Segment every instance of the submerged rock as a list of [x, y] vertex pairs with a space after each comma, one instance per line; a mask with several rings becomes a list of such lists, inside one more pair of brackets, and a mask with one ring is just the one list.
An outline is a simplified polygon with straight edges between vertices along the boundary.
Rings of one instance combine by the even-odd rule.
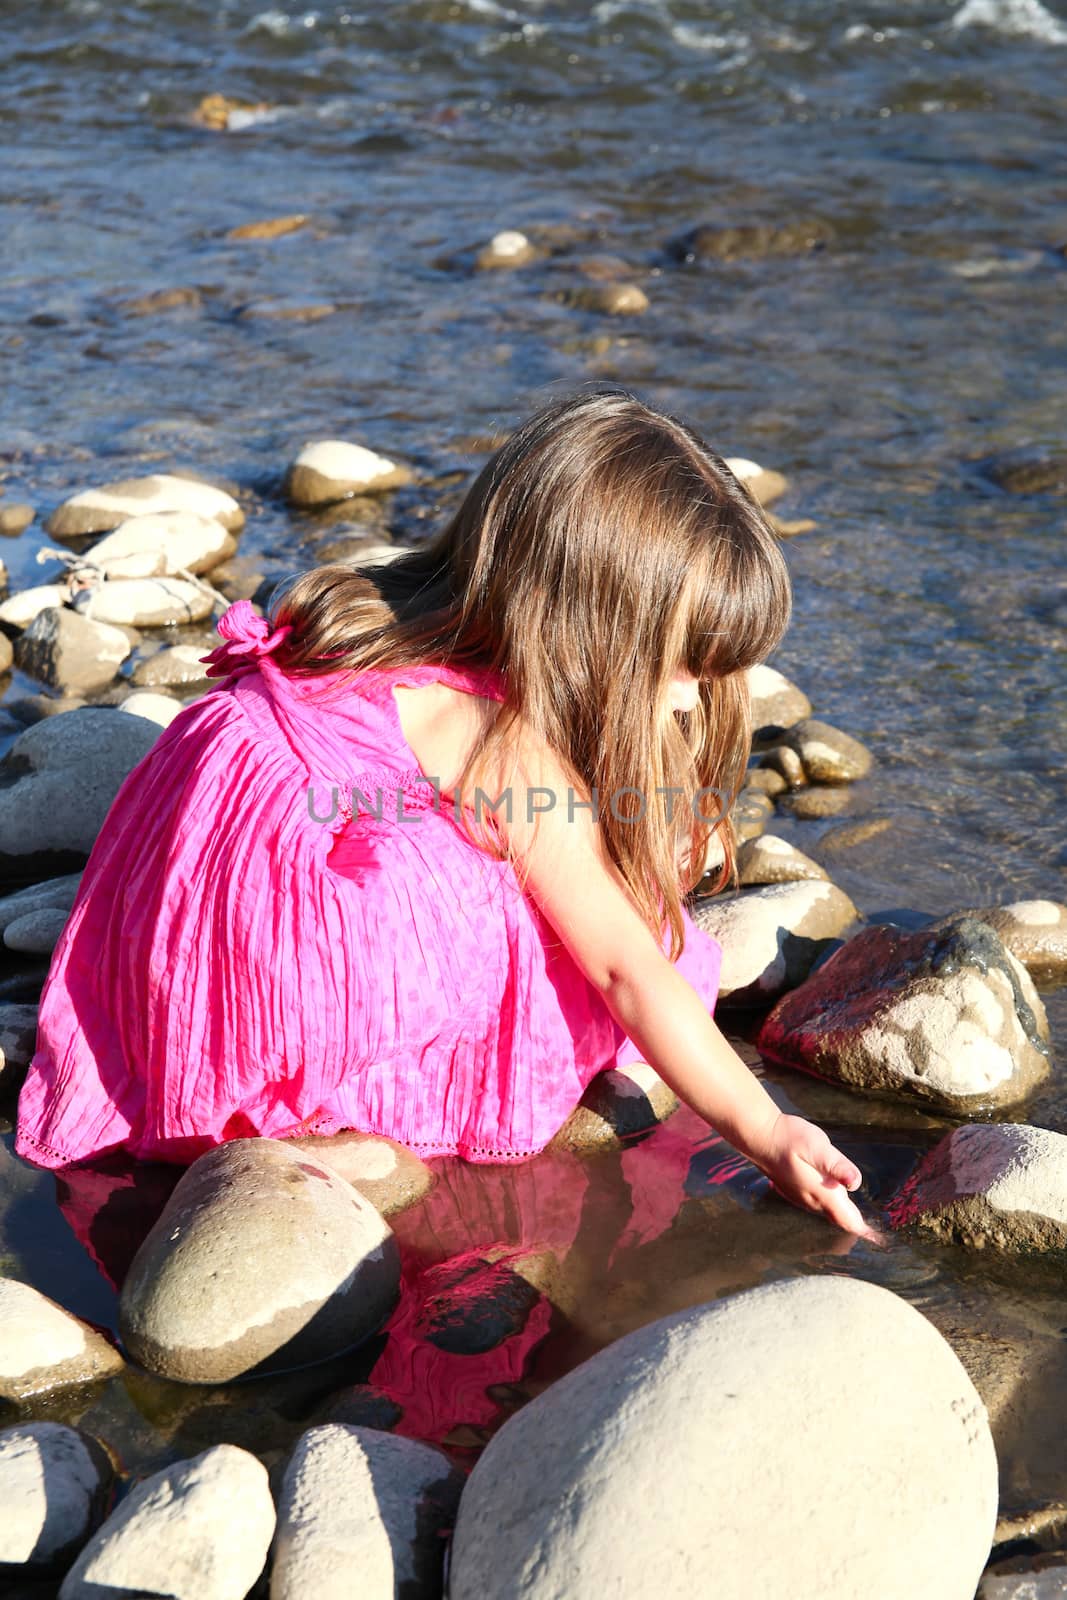
[[91, 694], [104, 688], [112, 682], [122, 663], [130, 653], [130, 644], [125, 634], [101, 621], [91, 620], [68, 606], [49, 606], [39, 611], [15, 643], [14, 658], [22, 671], [48, 686], [68, 692]]
[[124, 1368], [123, 1358], [108, 1341], [31, 1286], [11, 1278], [0, 1278], [0, 1396], [18, 1403], [53, 1390], [90, 1383], [110, 1377]]
[[890, 1202], [887, 1215], [894, 1227], [918, 1227], [941, 1239], [973, 1247], [1012, 1251], [1061, 1251], [1067, 1248], [1067, 1135], [1023, 1124], [993, 1123], [957, 1127], [929, 1152]]
[[831, 1600], [908, 1595], [909, 1600], [971, 1600], [990, 1547], [997, 1507], [997, 1464], [984, 1406], [954, 1352], [921, 1313], [889, 1290], [859, 1279], [825, 1275], [778, 1282], [661, 1319], [616, 1341], [537, 1396], [501, 1427], [474, 1466], [461, 1500], [451, 1556], [450, 1600], [511, 1600], [523, 1594], [571, 1600], [644, 1600], [648, 1595], [713, 1593], [720, 1600], [792, 1594]]
[[276, 1522], [266, 1469], [250, 1452], [222, 1443], [155, 1473], [136, 1484], [86, 1546], [60, 1586], [59, 1600], [97, 1600], [104, 1595], [166, 1596], [170, 1600], [244, 1600], [263, 1570]]
[[800, 989], [780, 1000], [765, 1020], [756, 1039], [760, 1051], [773, 1059], [847, 1086], [879, 1093], [892, 1092], [954, 1113], [1012, 1105], [1026, 1097], [1049, 1072], [1048, 1018], [1028, 973], [986, 924], [962, 917], [939, 927], [908, 933], [892, 925], [864, 929], [825, 961]]
[[286, 481], [286, 493], [291, 502], [299, 506], [315, 507], [343, 500], [353, 496], [395, 489], [412, 481], [413, 475], [409, 468], [357, 444], [335, 440], [325, 440], [305, 445], [289, 468]]
[[538, 252], [525, 234], [515, 230], [503, 230], [495, 235], [476, 257], [475, 265], [479, 270], [518, 267], [537, 259]]
[[820, 784], [809, 788], [805, 788], [783, 794], [778, 798], [778, 808], [800, 819], [820, 819], [839, 815], [848, 809], [852, 802], [852, 792], [849, 784]]
[[534, 1308], [542, 1299], [539, 1288], [515, 1268], [507, 1252], [501, 1254], [472, 1252], [427, 1269], [420, 1280], [426, 1296], [414, 1324], [419, 1335], [440, 1350], [459, 1355], [477, 1355], [487, 1353], [523, 1330]]
[[1045, 451], [1027, 446], [985, 460], [983, 467], [985, 474], [1002, 489], [1015, 494], [1024, 494], [1067, 491], [1067, 451]]
[[725, 227], [710, 225], [698, 226], [672, 240], [667, 250], [676, 260], [686, 263], [701, 261], [730, 262], [738, 259], [799, 256], [824, 248], [835, 238], [835, 231], [829, 223], [817, 218], [801, 218], [789, 222], [759, 223]]
[[54, 538], [65, 539], [114, 529], [129, 518], [168, 512], [188, 512], [217, 521], [230, 533], [239, 530], [245, 522], [244, 512], [233, 497], [207, 482], [173, 475], [160, 474], [122, 480], [81, 492], [65, 502], [53, 513], [46, 524], [47, 530]]
[[639, 314], [649, 309], [649, 299], [638, 285], [632, 284], [609, 282], [578, 287], [562, 292], [563, 303], [572, 308], [613, 316]]
[[442, 1593], [444, 1541], [453, 1524], [464, 1478], [441, 1451], [421, 1443], [352, 1425], [328, 1424], [309, 1429], [299, 1440], [286, 1470], [279, 1501], [270, 1591], [271, 1600], [348, 1600], [357, 1595], [363, 1600], [437, 1600]]
[[1005, 1559], [992, 1564], [984, 1573], [974, 1600], [1063, 1600], [1067, 1593], [1067, 1551], [1031, 1554]]
[[847, 895], [829, 881], [785, 882], [693, 902], [693, 922], [720, 942], [723, 952], [718, 1000], [725, 1005], [746, 1006], [763, 1005], [804, 980], [816, 962], [859, 916]]
[[138, 1250], [123, 1286], [119, 1304], [119, 1331], [130, 1354], [150, 1371], [185, 1382], [219, 1383], [250, 1374], [283, 1371], [328, 1358], [365, 1341], [383, 1324], [397, 1300], [400, 1264], [394, 1235], [377, 1210], [332, 1169], [277, 1139], [251, 1138], [230, 1141], [201, 1155], [181, 1177], [159, 1219]]
[[1026, 966], [1032, 977], [1040, 982], [1060, 982], [1067, 978], [1067, 905], [1050, 900], [1028, 900], [990, 908], [961, 911], [954, 915], [973, 917], [989, 925], [1015, 957]]
[[20, 1566], [27, 1576], [63, 1571], [102, 1520], [114, 1474], [108, 1457], [95, 1438], [70, 1426], [50, 1421], [33, 1421], [2, 1429], [0, 1440], [0, 1569]]
[[203, 657], [209, 653], [211, 646], [178, 644], [161, 649], [137, 663], [132, 672], [132, 682], [139, 688], [185, 687], [201, 683], [211, 685], [214, 681], [207, 678]]

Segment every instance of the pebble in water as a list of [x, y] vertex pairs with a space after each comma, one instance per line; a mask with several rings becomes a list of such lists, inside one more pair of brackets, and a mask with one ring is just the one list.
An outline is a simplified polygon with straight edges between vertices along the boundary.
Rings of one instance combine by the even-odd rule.
[[162, 474], [119, 481], [81, 492], [63, 503], [50, 517], [46, 525], [49, 534], [59, 539], [74, 538], [87, 534], [107, 532], [118, 527], [129, 518], [152, 514], [184, 511], [218, 521], [229, 532], [236, 532], [245, 524], [244, 512], [233, 497], [211, 484], [195, 479]]
[[525, 265], [538, 258], [538, 252], [526, 235], [516, 230], [505, 230], [496, 234], [477, 255], [475, 265], [480, 270], [489, 270], [501, 268], [511, 268]]
[[293, 504], [311, 508], [343, 500], [353, 496], [387, 491], [412, 482], [413, 474], [409, 468], [360, 445], [337, 440], [325, 440], [305, 445], [289, 468], [286, 480], [286, 493]]

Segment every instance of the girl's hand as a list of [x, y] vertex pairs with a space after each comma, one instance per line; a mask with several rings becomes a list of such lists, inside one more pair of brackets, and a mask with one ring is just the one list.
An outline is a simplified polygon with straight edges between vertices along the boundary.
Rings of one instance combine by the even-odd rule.
[[771, 1128], [766, 1145], [753, 1160], [770, 1179], [774, 1189], [793, 1204], [824, 1215], [841, 1228], [877, 1244], [885, 1244], [885, 1235], [866, 1223], [848, 1192], [859, 1187], [863, 1177], [857, 1166], [835, 1147], [822, 1129], [798, 1116], [779, 1113]]

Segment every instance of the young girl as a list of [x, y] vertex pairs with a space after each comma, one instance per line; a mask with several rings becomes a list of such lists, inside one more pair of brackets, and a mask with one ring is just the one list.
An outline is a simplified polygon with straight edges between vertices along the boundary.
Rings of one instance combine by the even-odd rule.
[[546, 404], [489, 460], [451, 522], [430, 542], [377, 567], [316, 567], [285, 586], [265, 620], [239, 600], [218, 621], [223, 643], [203, 659], [222, 684], [181, 711], [122, 784], [94, 847], [42, 993], [37, 1048], [19, 1104], [16, 1150], [32, 1163], [57, 1168], [111, 1151], [182, 1164], [228, 1138], [362, 1130], [391, 1136], [426, 1157], [451, 1153], [477, 1163], [524, 1160], [549, 1143], [598, 1071], [643, 1060], [796, 1204], [873, 1238], [851, 1196], [862, 1175], [816, 1125], [780, 1111], [713, 1022], [722, 949], [693, 923], [683, 903], [718, 838], [726, 855], [717, 886], [733, 877], [734, 841], [725, 813], [742, 784], [751, 739], [745, 669], [767, 657], [787, 627], [791, 588], [776, 537], [748, 492], [690, 427], [617, 389], [600, 388]]

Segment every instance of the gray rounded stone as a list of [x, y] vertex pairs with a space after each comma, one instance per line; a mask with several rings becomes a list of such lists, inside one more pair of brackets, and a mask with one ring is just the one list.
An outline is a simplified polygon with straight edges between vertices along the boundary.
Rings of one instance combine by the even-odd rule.
[[129, 518], [89, 549], [84, 558], [101, 568], [109, 578], [175, 575], [184, 569], [198, 574], [209, 571], [236, 551], [236, 541], [219, 521], [190, 512], [174, 511]]
[[570, 1149], [578, 1152], [619, 1147], [625, 1139], [651, 1130], [667, 1119], [678, 1107], [678, 1098], [651, 1066], [645, 1063], [634, 1062], [596, 1074], [587, 1087], [581, 1101], [551, 1141], [551, 1147]]
[[748, 669], [747, 675], [752, 707], [752, 725], [754, 729], [769, 726], [787, 728], [811, 716], [812, 705], [807, 696], [783, 674], [771, 667], [761, 664]]
[[782, 741], [799, 756], [807, 782], [818, 784], [850, 783], [866, 775], [872, 764], [872, 755], [864, 745], [835, 727], [809, 717], [789, 729]]
[[124, 1370], [123, 1357], [107, 1340], [31, 1286], [13, 1278], [0, 1278], [0, 1396], [17, 1403], [62, 1388], [100, 1381]]
[[0, 1001], [0, 1090], [5, 1098], [12, 1098], [21, 1087], [34, 1052], [36, 1044], [38, 1005], [16, 1001]]
[[211, 645], [190, 645], [180, 644], [160, 649], [137, 663], [132, 674], [132, 681], [138, 688], [157, 688], [180, 687], [202, 683], [209, 685], [214, 681], [206, 678], [206, 669], [202, 658], [210, 652]]
[[153, 1373], [190, 1383], [222, 1383], [248, 1374], [284, 1371], [331, 1357], [368, 1339], [389, 1316], [399, 1291], [399, 1257], [394, 1235], [380, 1214], [333, 1169], [279, 1140], [251, 1138], [230, 1141], [200, 1156], [184, 1174], [131, 1264], [119, 1301], [119, 1331], [130, 1355]]
[[971, 1247], [1023, 1252], [1060, 1252], [1067, 1249], [1067, 1135], [1023, 1124], [993, 1123], [969, 1125], [954, 1129], [927, 1154], [888, 1205], [888, 1217], [895, 1228], [917, 1227], [942, 1239]]
[[166, 1596], [170, 1600], [244, 1600], [263, 1570], [276, 1522], [266, 1469], [254, 1456], [236, 1446], [222, 1443], [166, 1468], [137, 1483], [85, 1547], [60, 1586], [59, 1600], [101, 1600], [101, 1596]]
[[271, 1600], [348, 1600], [357, 1594], [361, 1600], [437, 1600], [442, 1591], [444, 1540], [453, 1524], [464, 1478], [442, 1452], [427, 1445], [360, 1426], [335, 1423], [313, 1427], [300, 1438], [287, 1467], [280, 1494], [270, 1590]]
[[825, 869], [786, 840], [776, 836], [766, 834], [743, 842], [738, 852], [738, 866], [742, 885], [746, 887], [764, 886], [776, 883], [802, 881], [829, 881]]
[[185, 578], [160, 576], [156, 577], [114, 577], [81, 591], [75, 601], [84, 614], [100, 622], [144, 626], [160, 626], [196, 622], [208, 616], [214, 608], [214, 597], [205, 589]]
[[0, 1565], [22, 1566], [28, 1574], [52, 1572], [69, 1564], [102, 1519], [114, 1474], [106, 1453], [93, 1437], [65, 1424], [36, 1420], [0, 1430]]
[[718, 940], [723, 950], [719, 991], [720, 1003], [736, 1006], [761, 1005], [801, 983], [828, 948], [856, 921], [858, 914], [848, 895], [828, 881], [785, 882], [693, 902], [692, 914], [695, 924]]
[[501, 1427], [476, 1463], [462, 1497], [452, 1546], [450, 1600], [645, 1600], [648, 1595], [714, 1594], [717, 1600], [793, 1595], [832, 1600], [905, 1596], [912, 1600], [971, 1600], [991, 1543], [997, 1508], [997, 1463], [984, 1405], [951, 1347], [919, 1311], [889, 1290], [860, 1279], [824, 1275], [778, 1282], [661, 1319], [618, 1340], [541, 1393]]
[[431, 1169], [404, 1145], [382, 1136], [346, 1130], [329, 1137], [303, 1136], [287, 1139], [285, 1143], [328, 1165], [349, 1183], [385, 1217], [397, 1214], [421, 1200], [432, 1188], [437, 1179]]
[[1045, 1009], [1027, 972], [985, 923], [963, 918], [910, 934], [892, 925], [864, 929], [828, 957], [800, 988], [780, 1000], [764, 1020], [756, 1040], [759, 1049], [770, 1058], [856, 1089], [895, 1094], [957, 1113], [1013, 1105], [1028, 1095], [1049, 1074], [1048, 1025]]

